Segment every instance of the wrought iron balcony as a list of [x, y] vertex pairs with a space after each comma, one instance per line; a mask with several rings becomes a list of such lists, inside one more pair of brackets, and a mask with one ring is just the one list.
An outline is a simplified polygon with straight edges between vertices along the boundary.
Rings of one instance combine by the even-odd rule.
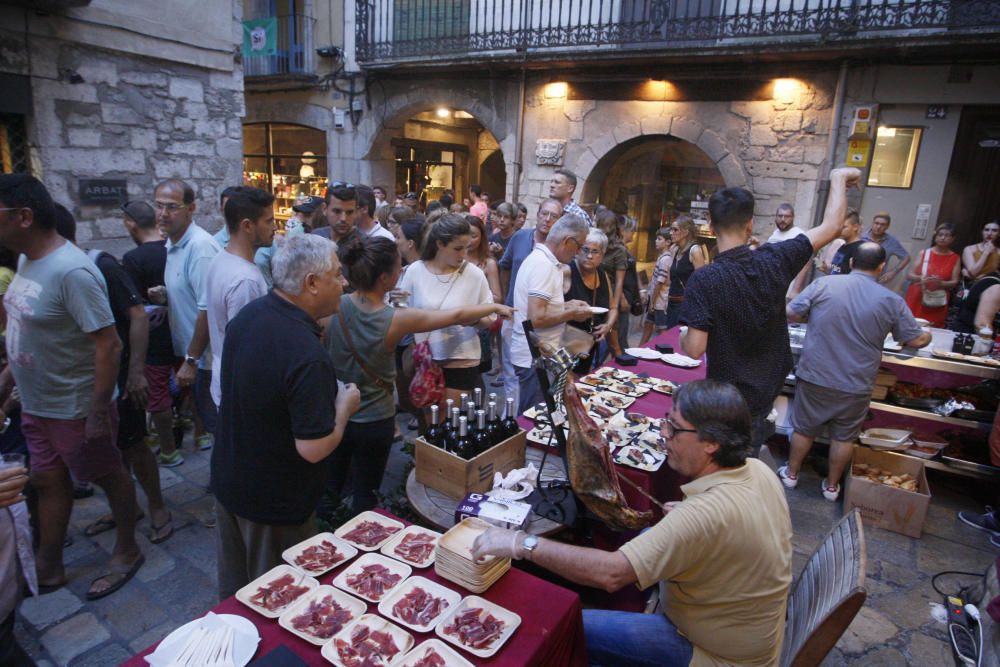
[[244, 78], [286, 75], [314, 75], [316, 68], [316, 58], [313, 35], [315, 18], [300, 14], [277, 16], [277, 54], [269, 56], [261, 55], [244, 57]]
[[489, 58], [493, 60], [546, 59], [568, 54], [575, 58], [642, 51], [705, 49], [750, 50], [785, 48], [791, 45], [819, 50], [904, 34], [953, 38], [965, 34], [1000, 33], [1000, 2], [985, 0], [356, 0], [356, 59], [366, 67], [381, 67], [403, 62]]

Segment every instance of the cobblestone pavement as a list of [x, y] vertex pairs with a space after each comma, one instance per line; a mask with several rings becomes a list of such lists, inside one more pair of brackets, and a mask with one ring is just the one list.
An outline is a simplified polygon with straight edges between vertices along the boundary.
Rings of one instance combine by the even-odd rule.
[[[85, 602], [85, 590], [108, 556], [114, 534], [110, 532], [91, 538], [83, 536], [84, 527], [104, 512], [106, 505], [100, 495], [76, 503], [69, 529], [75, 541], [65, 554], [69, 585], [56, 592], [23, 601], [15, 631], [21, 644], [40, 665], [116, 665], [189, 620], [200, 615], [216, 603], [216, 559], [213, 530], [208, 527], [214, 501], [206, 491], [209, 479], [208, 452], [192, 452], [189, 445], [184, 451], [186, 462], [178, 468], [161, 470], [165, 497], [174, 517], [175, 533], [168, 541], [154, 546], [145, 537], [150, 530], [148, 517], [139, 523], [140, 543], [147, 560], [132, 582], [104, 600]], [[966, 494], [970, 484], [961, 478], [933, 475], [930, 482], [934, 495], [923, 537], [919, 540], [866, 526], [869, 601], [823, 665], [909, 665], [935, 667], [952, 664], [943, 628], [930, 618], [928, 603], [939, 600], [930, 585], [930, 576], [943, 570], [983, 571], [998, 554], [985, 535], [958, 522], [956, 512], [963, 509], [981, 510], [981, 505]], [[841, 514], [840, 504], [825, 502], [819, 491], [819, 477], [806, 467], [799, 488], [788, 492], [794, 528], [794, 563], [796, 573]], [[383, 490], [399, 486], [405, 458], [397, 448], [393, 454]]]

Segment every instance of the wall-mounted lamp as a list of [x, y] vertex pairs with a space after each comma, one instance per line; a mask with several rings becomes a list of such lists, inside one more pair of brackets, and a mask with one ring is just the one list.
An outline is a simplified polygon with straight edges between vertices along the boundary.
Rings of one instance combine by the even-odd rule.
[[450, 110], [443, 107], [441, 107], [436, 110], [436, 114], [438, 118], [448, 118], [451, 114]]
[[545, 89], [545, 97], [550, 98], [565, 98], [568, 94], [568, 83], [559, 81], [547, 83]]
[[774, 91], [773, 93], [774, 99], [780, 102], [789, 103], [793, 102], [795, 98], [801, 91], [803, 87], [802, 82], [797, 79], [791, 78], [779, 78], [774, 80]]

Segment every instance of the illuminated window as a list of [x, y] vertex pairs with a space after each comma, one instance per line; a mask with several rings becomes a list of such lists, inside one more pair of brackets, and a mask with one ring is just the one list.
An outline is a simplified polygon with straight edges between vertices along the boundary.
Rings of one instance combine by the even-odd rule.
[[868, 186], [895, 188], [911, 188], [922, 132], [922, 128], [902, 127], [878, 127], [868, 182]]

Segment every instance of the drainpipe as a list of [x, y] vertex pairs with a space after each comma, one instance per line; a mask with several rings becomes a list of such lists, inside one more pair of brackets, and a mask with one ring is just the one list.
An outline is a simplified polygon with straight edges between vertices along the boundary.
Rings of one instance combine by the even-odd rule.
[[526, 68], [522, 63], [519, 91], [519, 110], [516, 127], [516, 147], [514, 164], [515, 166], [515, 172], [512, 190], [511, 201], [516, 203], [519, 198], [519, 186], [523, 171], [523, 163], [524, 118], [526, 110]]
[[846, 95], [846, 86], [848, 70], [848, 61], [842, 60], [837, 82], [833, 107], [831, 113], [830, 131], [825, 162], [827, 173], [820, 179], [817, 192], [817, 204], [814, 210], [812, 227], [821, 225], [830, 189], [829, 172], [833, 167], [839, 135], [840, 124]]

